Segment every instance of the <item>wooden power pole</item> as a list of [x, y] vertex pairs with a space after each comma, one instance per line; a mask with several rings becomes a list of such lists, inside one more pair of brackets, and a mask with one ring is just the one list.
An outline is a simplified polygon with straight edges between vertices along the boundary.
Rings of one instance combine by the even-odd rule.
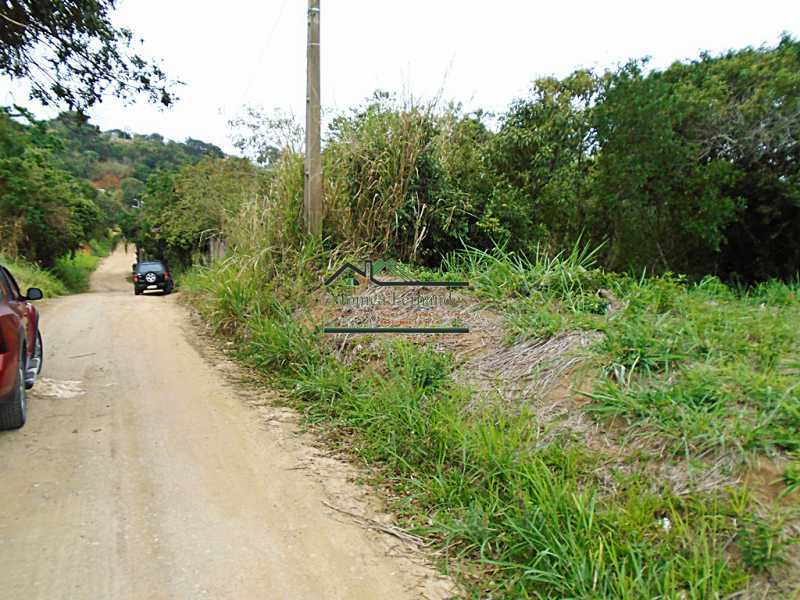
[[320, 0], [309, 0], [308, 5], [307, 79], [306, 135], [305, 183], [304, 188], [304, 211], [307, 230], [311, 235], [320, 235], [322, 231], [322, 189], [320, 79]]

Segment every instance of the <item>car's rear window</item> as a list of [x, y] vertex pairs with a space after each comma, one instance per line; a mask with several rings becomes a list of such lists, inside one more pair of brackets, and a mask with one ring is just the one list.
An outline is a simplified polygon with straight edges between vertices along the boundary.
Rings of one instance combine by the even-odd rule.
[[143, 263], [139, 263], [137, 266], [137, 273], [156, 272], [162, 272], [164, 269], [163, 264], [159, 262], [147, 262]]

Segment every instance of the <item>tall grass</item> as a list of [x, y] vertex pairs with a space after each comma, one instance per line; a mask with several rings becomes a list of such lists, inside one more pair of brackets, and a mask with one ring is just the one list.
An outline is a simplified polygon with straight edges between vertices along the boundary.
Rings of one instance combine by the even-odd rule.
[[10, 259], [0, 255], [0, 264], [9, 269], [19, 285], [23, 294], [30, 287], [36, 287], [42, 290], [46, 297], [53, 297], [66, 294], [68, 291], [64, 283], [57, 278], [52, 273], [22, 259]]
[[87, 248], [79, 251], [70, 256], [65, 256], [57, 259], [52, 271], [63, 283], [69, 292], [74, 293], [86, 292], [89, 288], [91, 273], [96, 269], [102, 259], [110, 254], [113, 246], [112, 239], [91, 240]]
[[436, 132], [434, 121], [434, 104], [424, 105], [411, 100], [398, 108], [385, 100], [372, 102], [361, 112], [349, 118], [341, 117], [337, 120], [325, 153], [326, 187], [326, 231], [333, 231], [336, 244], [357, 241], [369, 243], [374, 254], [390, 255], [413, 261], [417, 258], [422, 243], [428, 233], [432, 207], [427, 188], [434, 173], [429, 172], [431, 160], [425, 156], [433, 151]]

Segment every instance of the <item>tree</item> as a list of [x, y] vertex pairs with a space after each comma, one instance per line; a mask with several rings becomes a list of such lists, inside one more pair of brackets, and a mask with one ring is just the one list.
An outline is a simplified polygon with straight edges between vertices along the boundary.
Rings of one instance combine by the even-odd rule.
[[796, 241], [800, 230], [800, 43], [785, 35], [777, 47], [747, 48], [718, 56], [702, 55], [698, 60], [645, 74], [640, 63], [632, 62], [611, 77], [594, 111], [599, 153], [594, 191], [599, 226], [605, 229], [610, 239], [608, 263], [613, 268], [672, 270], [699, 276], [711, 272], [728, 279], [753, 281], [775, 277], [788, 278], [797, 274], [800, 252]]
[[193, 253], [203, 250], [211, 237], [220, 235], [229, 217], [235, 214], [243, 203], [257, 197], [264, 183], [264, 170], [245, 159], [231, 157], [221, 158], [206, 156], [198, 164], [186, 165], [177, 171], [156, 173], [148, 179], [144, 195], [144, 208], [139, 215], [138, 224], [127, 221], [124, 226], [127, 230], [135, 232], [135, 240], [148, 256], [166, 260], [174, 265], [190, 266]]
[[502, 119], [502, 127], [493, 141], [490, 162], [499, 180], [488, 201], [482, 225], [488, 234], [498, 242], [508, 242], [510, 248], [517, 250], [531, 250], [540, 242], [557, 249], [571, 246], [580, 236], [587, 223], [586, 206], [597, 150], [592, 122], [593, 111], [605, 77], [580, 69], [563, 79], [543, 78], [535, 81], [529, 97], [514, 102]]
[[51, 166], [52, 158], [47, 150], [29, 146], [19, 155], [0, 159], [0, 220], [7, 231], [0, 231], [4, 238], [8, 235], [13, 236], [13, 240], [4, 240], [5, 245], [10, 246], [9, 241], [13, 241], [14, 247], [4, 248], [21, 254], [46, 266], [52, 266], [58, 257], [76, 248], [92, 236], [101, 220], [101, 214], [94, 201], [94, 192], [91, 187], [75, 179], [66, 172]]
[[301, 125], [297, 123], [293, 114], [284, 112], [277, 109], [270, 114], [259, 108], [253, 107], [245, 107], [244, 113], [229, 121], [229, 125], [233, 131], [232, 137], [235, 146], [247, 156], [262, 165], [274, 164], [283, 153], [294, 154], [302, 151], [304, 131]]
[[604, 231], [609, 241], [606, 260], [608, 265], [616, 269], [671, 271], [686, 273], [705, 272], [724, 239], [723, 229], [736, 219], [741, 204], [729, 190], [739, 174], [734, 166], [722, 157], [702, 157], [702, 145], [689, 133], [714, 122], [716, 115], [713, 87], [673, 84], [664, 73], [656, 71], [645, 76], [640, 62], [631, 62], [611, 77], [594, 112], [597, 140], [600, 149], [593, 193], [596, 199], [595, 231]]
[[31, 84], [31, 97], [45, 105], [62, 104], [81, 111], [94, 105], [108, 92], [125, 100], [143, 94], [152, 102], [170, 106], [176, 98], [172, 89], [175, 85], [157, 65], [149, 62], [131, 50], [133, 34], [129, 29], [115, 27], [110, 20], [110, 12], [115, 8], [116, 0], [8, 0], [0, 6], [0, 72], [14, 79], [25, 79]]
[[682, 69], [674, 67], [674, 77], [709, 90], [724, 90], [714, 98], [714, 104], [719, 107], [717, 118], [706, 126], [690, 133], [702, 144], [704, 160], [725, 159], [735, 166], [741, 174], [730, 188], [730, 195], [741, 198], [744, 207], [740, 217], [726, 228], [717, 264], [719, 272], [729, 279], [760, 280], [772, 277], [788, 278], [797, 277], [800, 261], [800, 246], [796, 243], [800, 236], [800, 42], [785, 35], [776, 48], [748, 48], [715, 58], [706, 56]]
[[82, 243], [103, 233], [102, 214], [95, 202], [96, 192], [87, 181], [76, 179], [60, 167], [53, 153], [63, 151], [63, 143], [49, 131], [45, 123], [33, 120], [29, 113], [17, 110], [14, 116], [28, 119], [28, 124], [13, 120], [10, 110], [2, 108], [0, 112], [0, 250], [13, 255], [19, 254], [48, 266], [52, 265], [58, 257], [76, 248]]

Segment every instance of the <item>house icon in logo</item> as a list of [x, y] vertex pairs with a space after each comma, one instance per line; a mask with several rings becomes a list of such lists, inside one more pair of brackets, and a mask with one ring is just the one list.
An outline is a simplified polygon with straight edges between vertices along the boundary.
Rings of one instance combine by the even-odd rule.
[[[347, 274], [357, 275], [367, 279], [369, 283], [381, 287], [426, 287], [449, 288], [469, 288], [469, 283], [465, 281], [435, 281], [413, 280], [380, 280], [375, 276], [382, 271], [391, 269], [393, 262], [380, 260], [376, 261], [366, 260], [362, 270], [351, 263], [346, 262], [323, 282], [328, 286]], [[410, 334], [461, 334], [469, 332], [469, 328], [465, 327], [324, 327], [323, 332], [329, 334], [383, 334], [387, 333]]]
[[368, 279], [370, 283], [383, 287], [396, 287], [400, 286], [419, 287], [469, 288], [469, 282], [461, 281], [434, 281], [412, 280], [394, 280], [382, 281], [377, 279], [375, 276], [383, 270], [389, 270], [394, 263], [391, 261], [385, 261], [381, 260], [375, 261], [367, 260], [362, 270], [351, 263], [347, 262], [342, 265], [335, 273], [325, 280], [325, 285], [330, 285], [347, 272], [349, 271], [355, 274]]

